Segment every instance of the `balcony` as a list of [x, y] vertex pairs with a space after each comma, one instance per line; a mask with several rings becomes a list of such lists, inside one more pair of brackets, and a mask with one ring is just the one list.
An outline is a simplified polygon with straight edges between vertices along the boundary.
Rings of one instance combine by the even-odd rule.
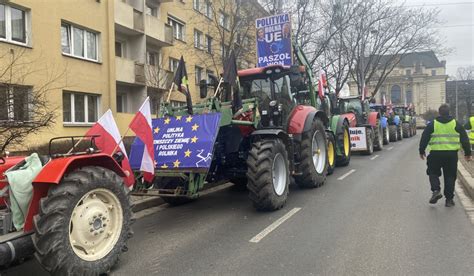
[[144, 85], [146, 80], [145, 73], [144, 64], [138, 63], [132, 60], [127, 59], [118, 57], [116, 57], [116, 80], [120, 82], [127, 83], [131, 84]]
[[131, 6], [118, 0], [115, 0], [115, 21], [117, 29], [121, 30], [128, 34], [133, 34], [139, 32], [143, 32], [144, 30], [143, 13], [135, 9]]
[[145, 68], [146, 81], [146, 85], [150, 87], [162, 89], [166, 90], [170, 88], [172, 80], [173, 80], [173, 72], [160, 68], [157, 66], [150, 65], [146, 65]]
[[161, 47], [166, 46], [171, 46], [173, 43], [173, 31], [171, 26], [163, 22], [154, 16], [146, 15], [145, 20], [145, 31], [148, 39], [154, 44]]

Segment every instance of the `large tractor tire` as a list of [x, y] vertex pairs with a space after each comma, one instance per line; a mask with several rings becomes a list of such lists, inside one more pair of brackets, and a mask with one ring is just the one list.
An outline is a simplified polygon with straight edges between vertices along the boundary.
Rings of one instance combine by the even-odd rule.
[[337, 157], [336, 164], [338, 166], [346, 166], [350, 163], [351, 155], [351, 145], [349, 129], [348, 123], [344, 121], [343, 128], [342, 137], [338, 137], [339, 144], [341, 145], [340, 152], [341, 150], [342, 155]]
[[299, 172], [302, 174], [294, 177], [298, 186], [304, 188], [314, 188], [322, 186], [324, 184], [326, 177], [328, 168], [327, 167], [328, 162], [327, 161], [328, 154], [327, 153], [327, 142], [325, 130], [323, 123], [319, 119], [313, 120], [313, 122], [310, 130], [302, 134], [301, 151], [301, 158]]
[[371, 132], [373, 132], [371, 128], [367, 128], [366, 135], [367, 139], [366, 140], [367, 146], [367, 150], [362, 153], [365, 155], [372, 155], [374, 151], [374, 134]]
[[270, 211], [277, 210], [283, 207], [286, 202], [289, 193], [290, 175], [288, 160], [288, 155], [284, 143], [279, 139], [262, 139], [254, 142], [248, 156], [247, 163], [248, 168], [247, 175], [248, 180], [247, 187], [249, 190], [249, 197], [256, 209], [262, 211]]
[[[161, 190], [160, 193], [165, 195], [160, 197], [165, 202], [172, 206], [177, 206], [185, 204], [191, 202], [197, 198], [193, 198], [184, 196], [167, 196], [164, 194], [174, 194], [174, 190], [179, 187], [186, 188], [186, 180], [180, 177], [155, 177], [154, 187]], [[168, 191], [162, 191], [164, 190], [170, 190]]]
[[101, 167], [88, 166], [69, 172], [62, 180], [60, 184], [52, 187], [45, 198], [41, 199], [39, 206], [39, 214], [34, 217], [35, 234], [33, 236], [33, 241], [36, 251], [35, 255], [40, 264], [53, 275], [98, 275], [108, 273], [118, 260], [121, 253], [127, 250], [126, 242], [133, 235], [130, 227], [132, 216], [128, 192], [121, 177], [112, 171]]
[[327, 175], [331, 175], [333, 173], [336, 166], [336, 142], [334, 137], [332, 133], [328, 133], [327, 136], [328, 153], [328, 157], [327, 159], [328, 163], [327, 167], [328, 167], [327, 171]]
[[402, 123], [402, 128], [403, 138], [409, 138], [410, 136], [410, 127], [409, 123]]
[[403, 140], [403, 136], [402, 127], [400, 124], [397, 126], [397, 139], [398, 141]]
[[383, 133], [382, 128], [380, 122], [380, 120], [377, 120], [377, 126], [375, 130], [374, 128], [374, 150], [377, 151], [381, 151], [383, 148]]
[[390, 141], [389, 131], [388, 127], [384, 127], [386, 128], [383, 128], [383, 145], [388, 145]]
[[397, 126], [395, 125], [389, 125], [388, 127], [389, 137], [389, 141], [392, 142], [396, 142], [398, 139]]

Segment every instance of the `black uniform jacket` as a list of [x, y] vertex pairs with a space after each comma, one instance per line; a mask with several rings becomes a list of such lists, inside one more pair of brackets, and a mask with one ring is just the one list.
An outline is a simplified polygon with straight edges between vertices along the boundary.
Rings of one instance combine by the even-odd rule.
[[[434, 120], [428, 124], [424, 130], [420, 141], [419, 150], [419, 154], [425, 154], [426, 147], [427, 147], [431, 137], [431, 135], [434, 131]], [[455, 129], [460, 135], [460, 140], [463, 149], [466, 156], [471, 156], [471, 149], [468, 136], [464, 128], [460, 123], [456, 121], [456, 125]], [[442, 123], [447, 123], [452, 120], [453, 120], [453, 116], [440, 116], [435, 119]]]

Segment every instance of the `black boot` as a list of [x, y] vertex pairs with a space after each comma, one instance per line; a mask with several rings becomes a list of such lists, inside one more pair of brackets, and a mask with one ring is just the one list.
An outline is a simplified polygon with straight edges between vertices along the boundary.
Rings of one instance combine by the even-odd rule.
[[432, 197], [430, 198], [429, 202], [430, 204], [434, 204], [437, 203], [438, 200], [442, 198], [442, 195], [440, 191], [438, 189], [437, 191], [433, 191]]
[[446, 199], [445, 206], [447, 207], [451, 207], [455, 206], [455, 203], [453, 199]]

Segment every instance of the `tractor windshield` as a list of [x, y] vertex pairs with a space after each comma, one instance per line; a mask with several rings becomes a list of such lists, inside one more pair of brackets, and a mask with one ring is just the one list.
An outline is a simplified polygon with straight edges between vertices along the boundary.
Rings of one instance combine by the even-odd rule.
[[397, 115], [406, 115], [406, 111], [405, 108], [400, 107], [398, 108], [394, 108], [394, 113]]
[[362, 107], [361, 103], [359, 99], [351, 99], [347, 100], [342, 100], [339, 102], [339, 106], [341, 113], [345, 113], [352, 112], [359, 115], [363, 113]]

